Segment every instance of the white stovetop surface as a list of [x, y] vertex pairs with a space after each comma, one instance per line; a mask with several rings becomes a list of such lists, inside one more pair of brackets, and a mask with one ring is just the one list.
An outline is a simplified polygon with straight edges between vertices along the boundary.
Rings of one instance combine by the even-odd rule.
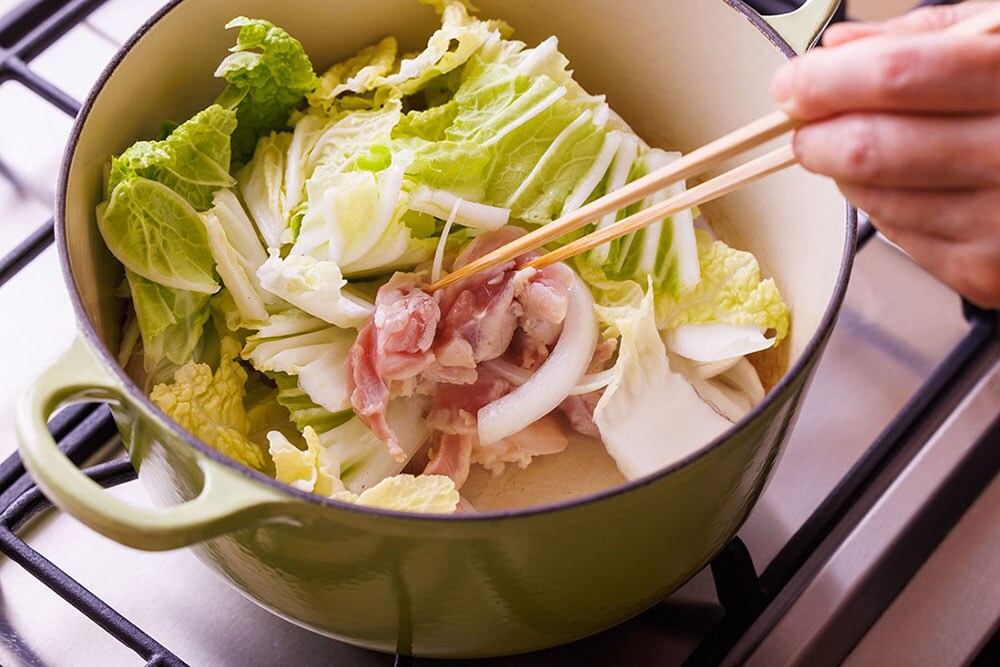
[[[741, 533], [760, 571], [966, 330], [958, 299], [889, 245], [876, 241], [859, 256], [844, 310], [790, 444], [769, 487]], [[357, 650], [309, 633], [270, 615], [228, 588], [187, 552], [143, 553], [116, 544], [59, 515], [31, 530], [30, 544], [192, 665], [354, 664], [389, 665], [392, 658]], [[4, 350], [5, 376], [0, 388], [0, 457], [5, 458], [17, 448], [12, 415], [17, 394], [70, 343], [76, 328], [54, 250], [49, 249], [0, 290], [0, 350]], [[49, 217], [59, 159], [70, 125], [69, 119], [15, 82], [0, 84], [0, 164], [12, 170], [19, 187], [0, 177], [0, 256]], [[79, 665], [139, 664], [143, 662], [13, 564], [0, 564], [0, 664]], [[121, 41], [161, 3], [154, 0], [112, 0], [35, 61], [31, 67], [80, 100]], [[663, 651], [686, 655], [692, 638], [650, 631], [648, 621], [609, 631], [623, 637], [635, 634]], [[714, 596], [709, 577], [704, 572], [670, 601], [711, 601]], [[138, 504], [149, 504], [142, 487], [134, 481], [111, 491]], [[980, 500], [1000, 505], [997, 485]], [[0, 0], [0, 15], [15, 2]], [[552, 665], [571, 659], [552, 654]]]

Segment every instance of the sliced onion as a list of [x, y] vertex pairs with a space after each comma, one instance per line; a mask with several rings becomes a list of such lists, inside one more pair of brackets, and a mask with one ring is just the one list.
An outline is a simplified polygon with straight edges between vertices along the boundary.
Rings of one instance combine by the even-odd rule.
[[683, 325], [670, 330], [664, 336], [664, 341], [668, 349], [674, 353], [696, 362], [712, 362], [744, 356], [771, 347], [776, 340], [766, 338], [761, 328], [753, 324], [737, 325], [721, 322], [714, 323], [692, 324]]
[[478, 411], [478, 429], [480, 442], [484, 445], [492, 444], [518, 432], [556, 408], [570, 393], [584, 375], [593, 355], [598, 336], [598, 325], [592, 297], [589, 290], [576, 273], [568, 291], [568, 308], [561, 335], [548, 358], [532, 375], [529, 380], [506, 395], [486, 405]]
[[456, 509], [456, 513], [473, 514], [479, 512], [468, 499], [460, 495], [459, 503]]
[[580, 395], [590, 393], [606, 387], [614, 378], [614, 367], [604, 371], [592, 374], [584, 375], [570, 393], [570, 395]]
[[531, 377], [532, 371], [519, 366], [503, 359], [498, 358], [483, 363], [483, 364], [500, 377], [513, 385], [518, 386], [525, 384]]
[[460, 206], [463, 200], [458, 197], [453, 204], [441, 234], [436, 250], [433, 261], [431, 273], [431, 281], [436, 282], [440, 279], [445, 251], [448, 237]]
[[[505, 360], [499, 358], [483, 363], [487, 367], [500, 377], [516, 386], [524, 385], [532, 376], [533, 371], [524, 368]], [[614, 368], [596, 373], [584, 375], [568, 394], [571, 395], [580, 395], [596, 391], [608, 385], [614, 377]]]
[[465, 200], [448, 191], [433, 189], [422, 185], [415, 188], [410, 194], [407, 201], [407, 208], [443, 219], [449, 216], [449, 211], [454, 211], [455, 222], [466, 227], [490, 231], [499, 229], [507, 224], [510, 213], [510, 209]]

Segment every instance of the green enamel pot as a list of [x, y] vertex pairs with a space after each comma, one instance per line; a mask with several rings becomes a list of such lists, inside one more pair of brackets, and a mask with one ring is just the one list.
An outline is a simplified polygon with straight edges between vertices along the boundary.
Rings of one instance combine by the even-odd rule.
[[[123, 304], [113, 293], [123, 271], [104, 248], [94, 221], [106, 159], [140, 138], [154, 136], [162, 120], [186, 118], [216, 97], [221, 85], [210, 75], [234, 38], [221, 27], [236, 14], [267, 18], [300, 38], [319, 69], [388, 33], [399, 36], [404, 51], [419, 45], [435, 27], [436, 16], [412, 0], [353, 0], [277, 3], [264, 0], [174, 0], [142, 27], [118, 53], [86, 100], [67, 148], [56, 211], [58, 248], [81, 330], [75, 345], [25, 393], [18, 415], [22, 460], [54, 504], [105, 536], [139, 549], [156, 550], [191, 546], [209, 566], [254, 601], [297, 624], [359, 646], [423, 656], [478, 657], [523, 652], [569, 642], [617, 624], [662, 600], [707, 564], [734, 535], [754, 505], [789, 433], [845, 292], [855, 241], [855, 219], [832, 183], [792, 168], [704, 208], [719, 236], [755, 253], [782, 289], [794, 316], [781, 364], [784, 372], [762, 403], [721, 437], [656, 475], [570, 500], [521, 510], [434, 517], [358, 508], [302, 493], [237, 464], [195, 439], [156, 409], [116, 363]], [[833, 12], [837, 0], [811, 0], [796, 14], [764, 20], [736, 1], [658, 2], [651, 0], [481, 0], [482, 14], [505, 18], [529, 44], [556, 33], [585, 88], [607, 94], [612, 105], [650, 144], [687, 151], [771, 110], [768, 79], [782, 61], [810, 44]], [[48, 416], [68, 402], [95, 399], [110, 402], [129, 455], [158, 508], [136, 508], [105, 492], [61, 454], [45, 427]]]

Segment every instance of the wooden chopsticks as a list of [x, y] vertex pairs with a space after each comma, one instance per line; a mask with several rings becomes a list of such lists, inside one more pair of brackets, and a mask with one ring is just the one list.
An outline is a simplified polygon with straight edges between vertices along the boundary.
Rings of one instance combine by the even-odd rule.
[[796, 159], [792, 147], [788, 145], [724, 173], [686, 191], [572, 242], [529, 262], [523, 266], [537, 269], [553, 264], [640, 229], [665, 218], [726, 194], [796, 163]]
[[[481, 271], [514, 258], [590, 223], [609, 213], [619, 210], [681, 180], [700, 173], [721, 161], [728, 159], [779, 136], [800, 125], [800, 122], [781, 111], [775, 111], [691, 152], [672, 162], [616, 190], [473, 261], [430, 285], [426, 291], [433, 291], [450, 285]], [[600, 231], [607, 233], [611, 230], [618, 230], [622, 220]], [[660, 208], [676, 200], [672, 198], [658, 204]], [[647, 224], [666, 216], [649, 220]], [[631, 218], [642, 215], [644, 210]]]
[[[425, 288], [432, 291], [448, 286], [486, 269], [510, 260], [597, 220], [607, 214], [621, 209], [677, 182], [703, 172], [717, 164], [769, 141], [804, 124], [781, 111], [775, 111], [693, 151], [673, 162], [552, 222], [533, 231], [462, 267]], [[791, 146], [786, 146], [722, 174], [686, 191], [590, 234], [529, 262], [525, 266], [539, 268], [558, 262], [685, 210], [717, 198], [796, 163]], [[965, 35], [986, 34], [1000, 30], [1000, 2], [994, 2], [991, 6], [947, 28], [948, 33]]]

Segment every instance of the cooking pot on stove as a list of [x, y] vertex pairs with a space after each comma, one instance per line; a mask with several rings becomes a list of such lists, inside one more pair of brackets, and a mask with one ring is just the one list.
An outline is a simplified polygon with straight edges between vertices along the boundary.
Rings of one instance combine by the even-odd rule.
[[[57, 244], [81, 331], [75, 344], [25, 394], [18, 417], [23, 462], [52, 502], [98, 532], [129, 546], [153, 550], [191, 546], [205, 563], [251, 599], [295, 623], [358, 646], [425, 656], [470, 657], [517, 653], [564, 643], [609, 628], [655, 604], [706, 565], [735, 534], [755, 503], [790, 431], [844, 294], [854, 249], [855, 217], [831, 182], [793, 168], [703, 207], [720, 237], [755, 254], [780, 286], [794, 318], [782, 365], [786, 372], [753, 411], [713, 442], [657, 474], [580, 498], [526, 509], [441, 517], [359, 508], [301, 492], [235, 463], [185, 432], [156, 408], [116, 363], [124, 303], [113, 294], [123, 270], [104, 247], [95, 222], [105, 161], [138, 139], [154, 136], [164, 118], [185, 119], [215, 98], [221, 85], [211, 74], [233, 39], [222, 27], [237, 14], [267, 18], [300, 39], [319, 70], [389, 33], [398, 36], [405, 51], [423, 42], [437, 24], [432, 11], [412, 0], [353, 0], [279, 3], [262, 0], [173, 0], [133, 36], [104, 71], [78, 116], [64, 159], [56, 211]], [[582, 84], [594, 93], [606, 93], [612, 106], [651, 144], [686, 152], [771, 110], [768, 79], [781, 62], [812, 42], [837, 5], [837, 0], [810, 0], [796, 13], [764, 20], [737, 0], [682, 2], [571, 0], [480, 1], [482, 15], [503, 18], [530, 44], [556, 33]], [[47, 430], [46, 420], [60, 405], [79, 400], [108, 400], [132, 461], [158, 508], [135, 507], [107, 493], [61, 454]]]

